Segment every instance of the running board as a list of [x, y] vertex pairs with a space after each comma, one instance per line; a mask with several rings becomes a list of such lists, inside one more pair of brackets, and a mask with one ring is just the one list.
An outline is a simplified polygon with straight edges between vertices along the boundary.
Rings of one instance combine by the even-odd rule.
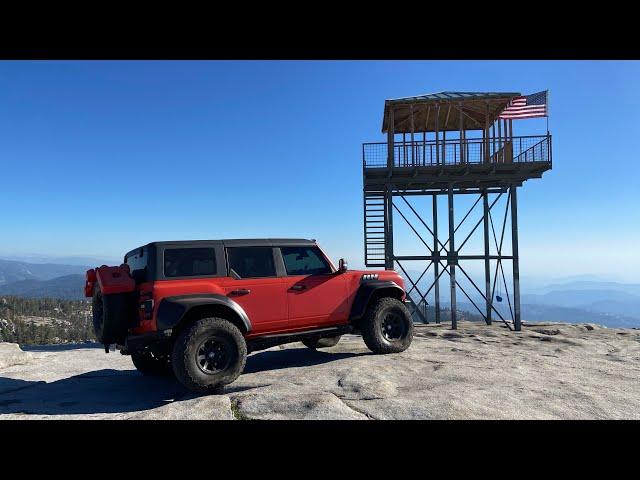
[[260, 336], [254, 340], [248, 340], [247, 345], [250, 352], [266, 349], [275, 346], [300, 341], [308, 338], [319, 337], [317, 338], [341, 335], [354, 332], [354, 327], [351, 325], [344, 325], [336, 327], [321, 328], [296, 332], [290, 332]]
[[312, 336], [318, 334], [323, 334], [337, 332], [350, 333], [353, 329], [352, 325], [345, 325], [343, 326], [335, 327], [321, 328], [296, 332], [288, 332], [276, 334], [266, 335], [261, 336], [260, 339], [284, 338], [290, 336], [299, 336], [303, 337]]

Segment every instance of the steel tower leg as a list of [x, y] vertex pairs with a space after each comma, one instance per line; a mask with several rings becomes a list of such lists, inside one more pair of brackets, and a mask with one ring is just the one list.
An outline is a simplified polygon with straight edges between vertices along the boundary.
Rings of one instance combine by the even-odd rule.
[[454, 237], [454, 230], [455, 232], [454, 221], [453, 186], [449, 186], [448, 196], [449, 224], [449, 257], [448, 262], [449, 266], [450, 286], [451, 321], [451, 326], [453, 330], [457, 329], [456, 300], [456, 291], [455, 268], [456, 257]]
[[486, 318], [485, 320], [487, 325], [492, 325], [491, 312], [492, 301], [491, 286], [490, 263], [489, 224], [489, 210], [488, 193], [486, 189], [484, 189], [482, 195], [483, 195], [484, 227], [484, 246], [485, 286], [486, 308]]
[[385, 213], [386, 217], [385, 232], [386, 239], [385, 240], [385, 270], [393, 270], [394, 266], [393, 232], [393, 200], [392, 189], [388, 184], [385, 189]]
[[521, 330], [520, 292], [519, 275], [519, 264], [518, 241], [517, 212], [517, 196], [516, 198], [517, 187], [513, 184], [510, 189], [511, 207], [512, 244], [513, 268], [513, 284], [514, 306], [514, 328], [517, 332]]
[[434, 239], [433, 244], [433, 252], [434, 278], [435, 316], [435, 321], [438, 325], [440, 322], [440, 300], [439, 277], [439, 268], [440, 266], [439, 261], [438, 232], [438, 224], [437, 201], [437, 194], [432, 194], [433, 206], [433, 235]]

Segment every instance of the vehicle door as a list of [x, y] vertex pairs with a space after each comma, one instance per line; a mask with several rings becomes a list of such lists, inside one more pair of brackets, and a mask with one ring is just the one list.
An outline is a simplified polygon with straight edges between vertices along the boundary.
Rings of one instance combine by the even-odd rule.
[[277, 276], [275, 264], [273, 248], [269, 246], [255, 246], [245, 247], [240, 246], [236, 247], [227, 247], [226, 252], [230, 279], [224, 286], [225, 294], [231, 299], [239, 304], [246, 312], [252, 324], [252, 334], [271, 331], [286, 327], [288, 323], [286, 289], [282, 278]]
[[285, 271], [284, 281], [287, 293], [289, 328], [299, 328], [319, 327], [348, 322], [348, 304], [346, 296], [346, 283], [344, 275], [334, 272], [329, 262], [317, 246], [281, 246], [280, 251], [284, 263]]

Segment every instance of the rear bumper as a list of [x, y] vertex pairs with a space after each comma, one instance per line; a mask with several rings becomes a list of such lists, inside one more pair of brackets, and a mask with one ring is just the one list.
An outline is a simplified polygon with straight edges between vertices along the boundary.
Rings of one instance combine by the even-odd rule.
[[152, 332], [136, 335], [130, 335], [126, 337], [124, 347], [119, 351], [124, 355], [128, 355], [139, 351], [147, 347], [159, 346], [169, 341], [172, 331], [169, 329], [167, 330]]

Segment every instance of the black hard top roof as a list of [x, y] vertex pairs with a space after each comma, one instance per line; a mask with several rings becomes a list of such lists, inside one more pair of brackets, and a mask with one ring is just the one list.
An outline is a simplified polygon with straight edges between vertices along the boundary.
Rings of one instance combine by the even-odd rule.
[[290, 238], [265, 238], [263, 239], [229, 239], [207, 240], [184, 240], [151, 242], [141, 247], [138, 247], [125, 254], [125, 257], [137, 252], [140, 248], [148, 246], [176, 246], [209, 245], [222, 244], [227, 246], [299, 246], [316, 245], [316, 241], [312, 239]]

